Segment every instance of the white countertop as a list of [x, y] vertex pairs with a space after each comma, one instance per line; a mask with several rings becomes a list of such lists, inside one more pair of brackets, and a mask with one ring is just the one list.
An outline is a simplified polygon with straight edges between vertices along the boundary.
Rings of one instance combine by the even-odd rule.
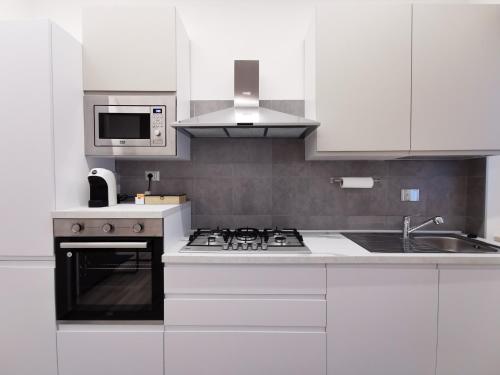
[[96, 208], [91, 208], [84, 206], [61, 210], [52, 211], [52, 217], [55, 218], [133, 218], [164, 218], [177, 211], [181, 208], [182, 205], [190, 205], [190, 201], [182, 204], [160, 205], [146, 205], [124, 204], [119, 204], [115, 206]]
[[178, 242], [178, 246], [173, 247], [171, 251], [167, 252], [162, 256], [165, 264], [184, 263], [235, 263], [239, 264], [244, 263], [250, 264], [255, 263], [305, 263], [370, 264], [374, 263], [385, 264], [454, 264], [471, 265], [500, 264], [500, 254], [468, 254], [418, 253], [371, 253], [339, 233], [334, 231], [312, 231], [310, 232], [302, 232], [306, 246], [311, 250], [311, 254], [238, 253], [224, 252], [198, 253], [180, 253], [179, 250], [187, 243], [187, 239]]

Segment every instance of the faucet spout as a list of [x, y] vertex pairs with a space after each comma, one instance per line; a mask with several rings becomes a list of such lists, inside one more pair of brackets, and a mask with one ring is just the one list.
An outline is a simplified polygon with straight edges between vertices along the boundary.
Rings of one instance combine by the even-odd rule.
[[408, 239], [411, 233], [412, 233], [430, 224], [434, 224], [439, 225], [444, 223], [444, 219], [440, 216], [436, 216], [427, 220], [421, 224], [414, 227], [410, 227], [411, 220], [410, 216], [405, 216], [403, 219], [403, 237], [404, 239]]

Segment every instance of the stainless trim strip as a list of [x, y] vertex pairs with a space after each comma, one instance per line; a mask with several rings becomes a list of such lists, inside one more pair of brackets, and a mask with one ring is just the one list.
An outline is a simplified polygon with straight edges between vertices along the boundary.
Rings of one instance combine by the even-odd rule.
[[90, 249], [103, 248], [108, 249], [113, 248], [124, 249], [128, 249], [147, 248], [147, 242], [61, 242], [59, 246], [65, 249]]

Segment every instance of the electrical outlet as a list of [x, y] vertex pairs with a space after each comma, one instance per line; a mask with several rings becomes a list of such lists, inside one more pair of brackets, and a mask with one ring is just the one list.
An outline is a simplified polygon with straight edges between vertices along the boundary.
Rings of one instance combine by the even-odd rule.
[[153, 175], [152, 181], [160, 181], [160, 172], [158, 171], [145, 171], [145, 180], [148, 181], [149, 181], [148, 175], [151, 174]]
[[411, 188], [409, 189], [401, 189], [401, 201], [407, 201], [414, 202], [418, 202], [420, 199], [419, 189], [415, 188]]

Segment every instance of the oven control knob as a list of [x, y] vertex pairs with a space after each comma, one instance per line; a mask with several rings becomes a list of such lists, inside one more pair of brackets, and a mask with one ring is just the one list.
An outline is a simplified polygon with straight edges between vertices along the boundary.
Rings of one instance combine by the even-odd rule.
[[154, 133], [154, 135], [158, 137], [162, 134], [160, 130], [155, 130]]
[[258, 250], [258, 243], [252, 243], [251, 247], [253, 251], [254, 250]]
[[102, 226], [102, 228], [103, 232], [108, 233], [112, 231], [113, 230], [113, 226], [111, 224], [107, 223]]
[[232, 246], [233, 251], [234, 250], [238, 250], [238, 243], [233, 243]]
[[137, 223], [133, 225], [133, 229], [132, 227], [134, 233], [139, 233], [143, 231], [143, 226], [141, 224]]
[[222, 249], [224, 250], [228, 250], [229, 248], [229, 244], [226, 242], [225, 241], [222, 245]]
[[242, 248], [243, 250], [247, 250], [248, 248], [248, 243], [242, 243]]
[[268, 247], [267, 243], [262, 243], [261, 248], [262, 246], [262, 250], [267, 250], [268, 248]]
[[71, 226], [71, 231], [74, 233], [78, 233], [82, 230], [82, 226], [80, 224], [76, 223]]

